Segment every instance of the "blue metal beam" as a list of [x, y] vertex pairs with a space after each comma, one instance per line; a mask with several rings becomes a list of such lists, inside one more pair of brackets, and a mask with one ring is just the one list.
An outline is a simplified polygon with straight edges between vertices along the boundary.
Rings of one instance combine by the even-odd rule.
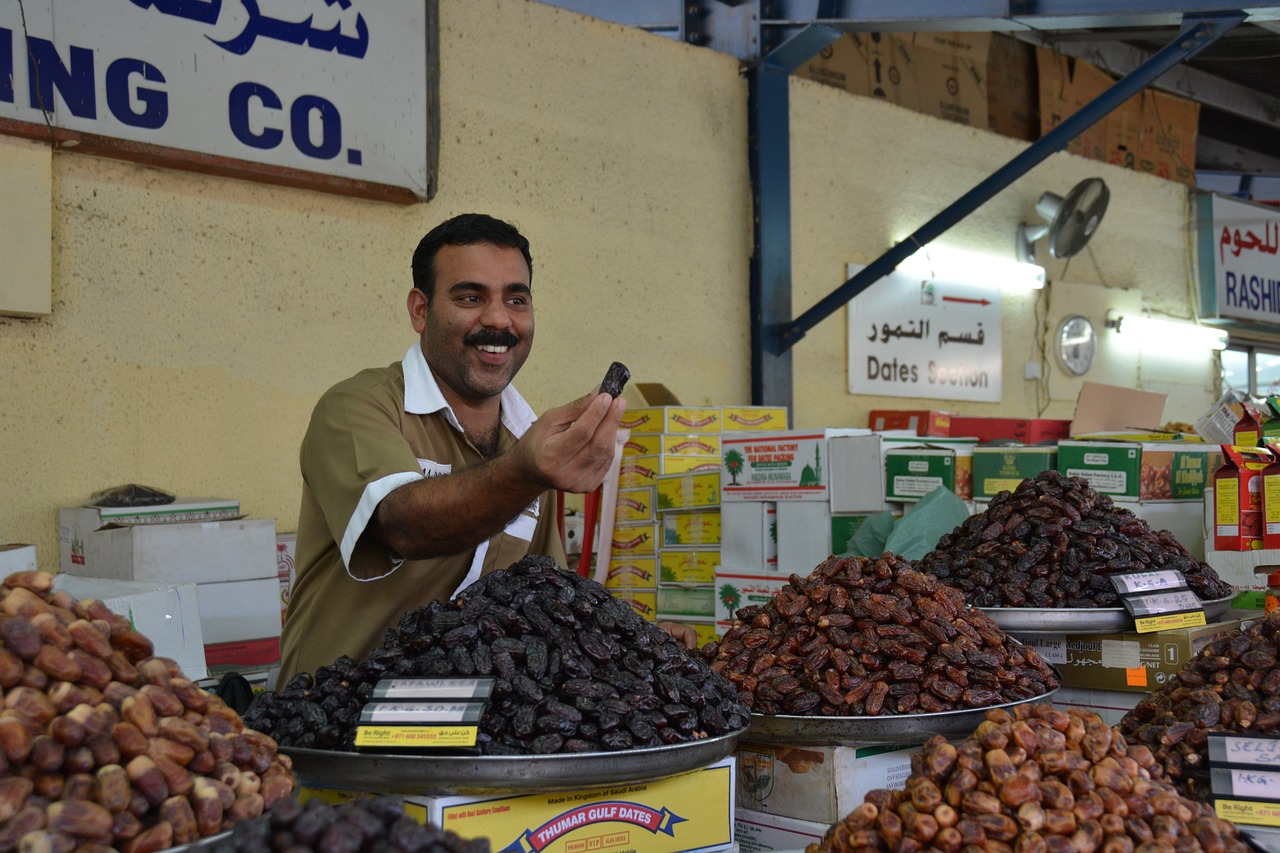
[[1172, 67], [1198, 53], [1246, 18], [1241, 11], [1188, 18], [1176, 39], [1029, 147], [940, 213], [793, 321], [766, 328], [763, 338], [768, 352], [776, 356], [784, 354], [810, 330], [868, 287], [895, 269], [899, 263], [950, 228], [1036, 165], [1066, 146], [1069, 141], [1122, 104]]

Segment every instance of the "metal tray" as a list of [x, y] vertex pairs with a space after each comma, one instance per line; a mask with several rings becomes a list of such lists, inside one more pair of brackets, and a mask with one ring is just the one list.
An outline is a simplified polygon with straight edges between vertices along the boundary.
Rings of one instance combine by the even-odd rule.
[[[1107, 633], [1132, 631], [1134, 627], [1133, 619], [1125, 608], [1012, 608], [990, 607], [980, 609], [1004, 631], [1014, 635], [1036, 635], [1070, 633]], [[1230, 607], [1235, 594], [1223, 598], [1202, 601], [1207, 622], [1212, 622], [1224, 615]]]
[[936, 734], [952, 737], [963, 737], [972, 733], [989, 710], [1045, 701], [1056, 692], [1056, 688], [1036, 697], [973, 709], [918, 714], [851, 717], [753, 714], [747, 736], [771, 743], [825, 745], [859, 742], [876, 744], [921, 742]]
[[232, 830], [226, 830], [210, 836], [204, 837], [194, 842], [178, 845], [170, 848], [166, 848], [162, 853], [185, 853], [185, 851], [197, 851], [206, 849], [211, 847], [217, 843], [226, 839], [232, 835]]
[[648, 781], [698, 769], [731, 755], [745, 728], [725, 735], [665, 746], [618, 751], [569, 754], [514, 756], [446, 756], [394, 754], [375, 754], [283, 747], [279, 750], [293, 758], [293, 769], [303, 785], [340, 788], [372, 793], [434, 795], [461, 795], [518, 792], [551, 792]]

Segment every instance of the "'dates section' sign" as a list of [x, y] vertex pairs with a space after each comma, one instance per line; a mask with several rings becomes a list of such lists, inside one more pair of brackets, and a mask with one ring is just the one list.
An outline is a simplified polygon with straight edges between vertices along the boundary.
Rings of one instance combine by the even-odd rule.
[[[948, 282], [943, 278], [925, 278], [896, 271], [871, 285], [849, 303], [849, 388], [851, 394], [860, 394], [998, 402], [1001, 398], [1001, 295], [998, 289]], [[850, 264], [848, 273], [851, 277], [863, 267]]]

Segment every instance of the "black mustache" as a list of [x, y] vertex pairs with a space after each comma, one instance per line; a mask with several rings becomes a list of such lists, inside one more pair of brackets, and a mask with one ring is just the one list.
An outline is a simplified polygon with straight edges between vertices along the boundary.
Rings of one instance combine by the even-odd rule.
[[483, 330], [464, 338], [464, 344], [470, 346], [494, 345], [499, 346], [513, 347], [517, 345], [519, 340], [515, 335], [507, 331], [493, 330]]

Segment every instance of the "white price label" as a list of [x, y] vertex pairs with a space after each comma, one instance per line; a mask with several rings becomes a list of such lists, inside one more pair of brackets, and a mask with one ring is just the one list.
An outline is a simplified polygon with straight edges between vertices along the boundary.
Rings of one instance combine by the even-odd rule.
[[1178, 570], [1163, 570], [1165, 571], [1142, 572], [1110, 575], [1113, 586], [1119, 594], [1138, 593], [1162, 590], [1169, 590], [1186, 588], [1187, 584], [1184, 576]]

